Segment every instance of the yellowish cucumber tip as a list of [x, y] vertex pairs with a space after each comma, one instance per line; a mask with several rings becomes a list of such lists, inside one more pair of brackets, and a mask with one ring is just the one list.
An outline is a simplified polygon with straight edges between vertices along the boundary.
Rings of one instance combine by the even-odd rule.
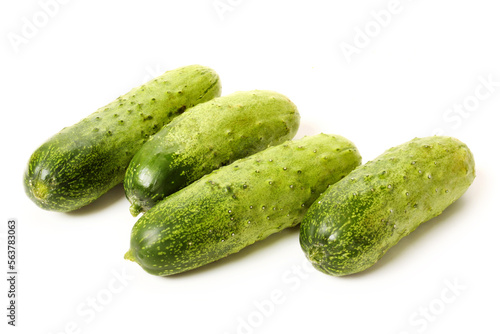
[[45, 200], [49, 192], [48, 186], [44, 182], [40, 180], [37, 180], [32, 183], [30, 181], [31, 191], [33, 196], [38, 200], [42, 202]]
[[325, 256], [325, 253], [323, 247], [319, 246], [313, 246], [308, 250], [307, 254], [306, 254], [311, 263], [315, 265], [321, 265]]
[[132, 253], [132, 249], [130, 249], [125, 253], [124, 258], [124, 259], [134, 262], [135, 262], [135, 258]]
[[144, 210], [142, 208], [140, 205], [136, 204], [132, 204], [129, 209], [131, 214], [135, 217]]

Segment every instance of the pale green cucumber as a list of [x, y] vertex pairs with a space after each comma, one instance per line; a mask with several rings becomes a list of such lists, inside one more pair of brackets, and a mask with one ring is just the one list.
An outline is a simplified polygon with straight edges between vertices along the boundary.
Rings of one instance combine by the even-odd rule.
[[130, 163], [125, 175], [124, 184], [126, 196], [132, 204], [130, 210], [134, 216], [149, 209], [156, 203], [215, 169], [227, 165], [236, 160], [255, 153], [271, 146], [279, 144], [294, 137], [299, 126], [300, 116], [295, 105], [284, 95], [272, 91], [254, 90], [255, 91], [238, 92], [196, 105], [167, 125], [142, 146]]

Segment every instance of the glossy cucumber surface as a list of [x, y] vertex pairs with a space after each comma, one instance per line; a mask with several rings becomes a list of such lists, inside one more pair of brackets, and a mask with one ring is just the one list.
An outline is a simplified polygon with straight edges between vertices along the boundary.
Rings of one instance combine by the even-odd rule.
[[222, 258], [272, 234], [300, 223], [308, 208], [328, 186], [338, 181], [360, 164], [361, 158], [354, 144], [341, 136], [320, 134], [294, 141], [289, 141], [236, 161], [229, 165], [216, 170], [161, 201], [143, 215], [133, 227], [131, 235], [130, 249], [124, 257], [136, 262], [149, 273], [162, 276], [170, 275], [193, 269]]
[[169, 71], [143, 85], [132, 90], [74, 125], [65, 128], [42, 144], [30, 157], [24, 176], [25, 192], [42, 209], [65, 212], [75, 210], [92, 202], [123, 180], [126, 168], [133, 156], [148, 138], [188, 108], [211, 99], [220, 95], [221, 88], [219, 77], [212, 69], [198, 65], [192, 65]]

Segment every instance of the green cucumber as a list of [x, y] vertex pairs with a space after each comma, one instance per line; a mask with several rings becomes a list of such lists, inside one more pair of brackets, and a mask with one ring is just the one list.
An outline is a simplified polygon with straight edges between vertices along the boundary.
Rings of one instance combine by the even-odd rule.
[[328, 189], [311, 207], [305, 217], [300, 229], [300, 244], [307, 257], [318, 270], [331, 275], [340, 276], [360, 272], [375, 264], [388, 250], [421, 224], [438, 215], [447, 207], [464, 194], [475, 178], [475, 166], [473, 156], [466, 145], [454, 138], [438, 136], [423, 138], [417, 138], [399, 146], [391, 148], [375, 159], [359, 167], [345, 178]]
[[146, 143], [141, 148], [132, 159], [126, 172], [124, 182], [125, 193], [131, 204], [130, 211], [135, 216], [140, 212], [149, 210], [156, 203], [215, 169], [229, 164], [234, 161], [293, 138], [299, 126], [300, 116], [295, 105], [286, 97], [275, 92], [257, 90], [246, 92], [238, 92], [203, 103], [191, 108], [163, 128]]
[[169, 71], [145, 84], [132, 90], [74, 125], [63, 129], [39, 147], [31, 156], [24, 177], [24, 184], [27, 195], [42, 209], [65, 212], [75, 210], [92, 202], [123, 180], [126, 168], [133, 156], [144, 142], [187, 108], [219, 96], [221, 89], [219, 77], [212, 69], [197, 65], [192, 65]]
[[134, 225], [131, 235], [130, 250], [125, 254], [125, 258], [137, 262], [148, 273], [161, 276], [171, 275], [193, 269], [222, 258], [272, 234], [300, 223], [307, 209], [326, 188], [339, 180], [360, 164], [361, 158], [354, 144], [342, 137], [320, 134], [295, 141], [289, 141], [236, 161], [229, 165], [216, 170], [166, 198], [144, 214]]

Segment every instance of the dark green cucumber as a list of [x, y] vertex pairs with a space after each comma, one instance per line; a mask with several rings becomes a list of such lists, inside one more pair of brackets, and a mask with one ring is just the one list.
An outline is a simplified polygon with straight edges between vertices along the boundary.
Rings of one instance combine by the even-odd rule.
[[436, 137], [417, 138], [399, 146], [390, 149], [375, 159], [358, 168], [342, 180], [331, 187], [311, 206], [301, 226], [300, 237], [300, 244], [307, 257], [317, 269], [325, 273], [337, 276], [347, 275], [362, 271], [371, 266], [402, 238], [414, 230], [421, 224], [438, 215], [466, 191], [475, 178], [474, 158], [466, 145], [454, 138], [435, 136]]
[[65, 212], [77, 209], [92, 202], [123, 180], [126, 168], [133, 156], [144, 142], [187, 108], [209, 100], [220, 95], [221, 88], [218, 75], [210, 68], [197, 65], [193, 65], [166, 72], [161, 76], [131, 91], [72, 126], [63, 129], [39, 147], [31, 156], [24, 177], [24, 184], [27, 195], [39, 206], [44, 209]]
[[143, 211], [147, 211], [156, 203], [215, 169], [229, 164], [234, 161], [293, 138], [299, 126], [300, 116], [295, 105], [286, 97], [277, 92], [256, 90], [247, 92], [238, 92], [197, 105], [190, 109], [163, 128], [146, 143], [141, 148], [133, 158], [125, 174], [124, 185], [126, 196], [132, 204], [130, 210], [134, 216]]
[[130, 248], [124, 258], [135, 261], [147, 272], [156, 275], [165, 276], [190, 270], [222, 258], [272, 234], [300, 223], [307, 209], [326, 188], [339, 180], [360, 164], [361, 159], [354, 144], [342, 137], [321, 134], [294, 141], [288, 141], [237, 161], [214, 171], [161, 201], [141, 217], [132, 229]]

